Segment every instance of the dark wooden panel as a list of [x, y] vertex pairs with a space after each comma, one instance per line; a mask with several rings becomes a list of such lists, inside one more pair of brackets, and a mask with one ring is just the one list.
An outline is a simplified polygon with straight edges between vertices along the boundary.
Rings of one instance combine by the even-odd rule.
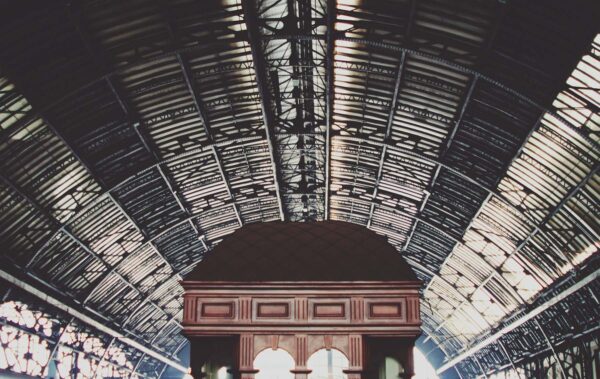
[[288, 303], [257, 303], [257, 318], [289, 318], [290, 314], [289, 310], [290, 308]]
[[313, 303], [313, 318], [345, 318], [345, 303]]
[[369, 318], [400, 318], [403, 316], [402, 311], [402, 304], [399, 302], [379, 302], [375, 303], [369, 303]]
[[200, 315], [204, 318], [233, 318], [234, 312], [234, 302], [222, 302], [218, 303], [202, 303]]

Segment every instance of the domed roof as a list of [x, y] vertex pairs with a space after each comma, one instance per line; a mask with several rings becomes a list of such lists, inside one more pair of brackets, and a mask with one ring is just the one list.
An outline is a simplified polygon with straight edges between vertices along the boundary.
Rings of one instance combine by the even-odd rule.
[[327, 221], [306, 223], [274, 222], [247, 225], [233, 233], [222, 242], [187, 276], [186, 280], [205, 281], [413, 281], [418, 280], [403, 258], [392, 245], [388, 243], [387, 239], [364, 227], [344, 222]]

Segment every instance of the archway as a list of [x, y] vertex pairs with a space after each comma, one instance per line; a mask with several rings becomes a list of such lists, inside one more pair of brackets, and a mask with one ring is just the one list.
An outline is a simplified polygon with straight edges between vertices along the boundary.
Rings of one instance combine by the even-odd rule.
[[294, 379], [294, 375], [291, 371], [295, 366], [294, 358], [286, 351], [282, 349], [265, 349], [256, 356], [254, 360], [254, 369], [259, 370], [254, 379]]
[[399, 361], [392, 357], [385, 357], [380, 363], [378, 375], [378, 379], [397, 379], [404, 371], [403, 367]]
[[349, 360], [341, 351], [334, 349], [320, 349], [311, 355], [307, 362], [307, 368], [313, 371], [308, 375], [308, 379], [347, 379], [347, 375], [343, 371], [349, 367]]
[[203, 369], [206, 376], [204, 377], [207, 379], [233, 379], [232, 368], [231, 366], [223, 365], [216, 365], [207, 363]]

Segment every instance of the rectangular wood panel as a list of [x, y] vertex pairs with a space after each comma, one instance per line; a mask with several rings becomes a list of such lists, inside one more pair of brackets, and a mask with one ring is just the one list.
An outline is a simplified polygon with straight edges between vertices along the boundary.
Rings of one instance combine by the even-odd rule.
[[[416, 286], [408, 289], [394, 285], [363, 284], [366, 288], [360, 287], [358, 291], [354, 290], [355, 283], [320, 283], [317, 288], [313, 284], [275, 283], [255, 285], [231, 285], [220, 283], [203, 284], [206, 288], [196, 287], [184, 295], [184, 332], [189, 336], [206, 336], [239, 334], [243, 331], [267, 335], [278, 335], [283, 331], [304, 334], [316, 331], [329, 335], [334, 331], [339, 334], [354, 331], [367, 334], [392, 336], [413, 336], [418, 334], [420, 322], [418, 290]], [[334, 325], [336, 329], [327, 329]]]
[[289, 307], [289, 303], [257, 303], [257, 318], [287, 318], [290, 316]]
[[205, 318], [233, 318], [234, 312], [234, 302], [224, 302], [218, 303], [202, 303], [200, 315]]
[[345, 318], [345, 303], [313, 303], [313, 318]]
[[369, 303], [369, 316], [372, 318], [402, 318], [402, 303], [383, 302], [381, 303]]

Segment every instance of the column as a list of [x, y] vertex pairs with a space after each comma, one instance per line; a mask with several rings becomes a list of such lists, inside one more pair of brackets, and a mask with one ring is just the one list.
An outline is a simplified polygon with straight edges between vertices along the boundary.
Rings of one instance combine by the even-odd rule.
[[308, 357], [308, 335], [295, 335], [295, 357], [294, 357], [296, 368], [291, 372], [295, 374], [295, 379], [307, 379], [311, 371], [307, 368], [306, 364]]
[[399, 374], [399, 378], [407, 379], [411, 379], [414, 375], [414, 359], [413, 354], [414, 344], [414, 340], [410, 338], [397, 338], [390, 341], [392, 342], [387, 348], [387, 352], [386, 356], [395, 357], [399, 361], [403, 368], [403, 372]]
[[364, 361], [364, 354], [363, 335], [349, 335], [349, 359], [350, 367], [346, 370], [343, 371], [348, 375], [348, 379], [360, 379], [363, 377]]
[[404, 373], [403, 378], [407, 379], [411, 379], [414, 375], [414, 359], [413, 355], [414, 345], [414, 341], [410, 341], [410, 342], [406, 344], [406, 348], [404, 356], [404, 360], [402, 363], [404, 367]]
[[254, 369], [253, 365], [254, 359], [254, 336], [251, 334], [241, 334], [240, 336], [238, 354], [238, 370], [240, 379], [253, 379], [258, 370]]

